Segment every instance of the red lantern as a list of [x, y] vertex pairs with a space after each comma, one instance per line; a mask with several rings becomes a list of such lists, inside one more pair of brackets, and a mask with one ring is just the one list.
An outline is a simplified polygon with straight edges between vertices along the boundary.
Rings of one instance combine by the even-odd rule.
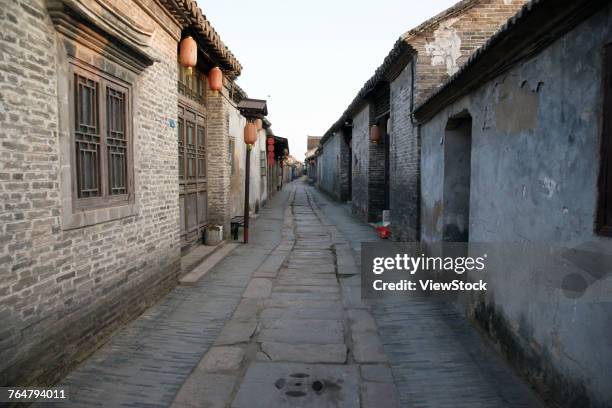
[[275, 141], [274, 142], [274, 138], [270, 137], [267, 140], [267, 144], [270, 145], [274, 145]]
[[370, 139], [372, 143], [377, 144], [379, 143], [381, 138], [380, 129], [378, 125], [372, 125], [371, 129], [370, 130]]
[[274, 152], [274, 150], [275, 150], [273, 145], [268, 145], [267, 147], [267, 151], [270, 152]]
[[186, 72], [188, 75], [192, 75], [193, 69], [197, 63], [197, 45], [195, 41], [190, 35], [181, 40], [180, 45], [180, 51], [179, 56], [181, 65], [187, 68]]
[[221, 90], [223, 86], [223, 75], [221, 69], [218, 67], [214, 67], [209, 71], [208, 78], [209, 86], [210, 88], [215, 94]]
[[244, 140], [245, 144], [249, 145], [253, 145], [257, 140], [257, 131], [256, 126], [255, 124], [251, 122], [247, 122], [244, 129]]

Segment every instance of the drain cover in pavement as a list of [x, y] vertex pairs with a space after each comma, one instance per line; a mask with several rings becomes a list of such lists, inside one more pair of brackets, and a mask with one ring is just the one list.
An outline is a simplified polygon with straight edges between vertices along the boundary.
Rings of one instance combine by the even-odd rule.
[[256, 362], [248, 368], [246, 375], [232, 404], [232, 408], [313, 407], [329, 408], [336, 407], [359, 408], [359, 395], [358, 374], [356, 366], [329, 365], [310, 365], [283, 363]]

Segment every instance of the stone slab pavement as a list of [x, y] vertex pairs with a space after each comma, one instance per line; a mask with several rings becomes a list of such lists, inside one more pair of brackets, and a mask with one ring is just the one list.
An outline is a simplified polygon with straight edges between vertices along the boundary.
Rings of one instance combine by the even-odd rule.
[[361, 242], [378, 239], [372, 228], [353, 218], [345, 205], [338, 204], [301, 181], [290, 184], [261, 215], [252, 229], [252, 243], [237, 248], [193, 286], [178, 287], [159, 303], [114, 336], [112, 340], [86, 360], [60, 384], [68, 387], [72, 399], [61, 406], [96, 407], [324, 407], [535, 407], [541, 405], [532, 392], [451, 306], [432, 303], [363, 302], [360, 297], [359, 259]]
[[[540, 407], [545, 406], [528, 386], [502, 359], [477, 332], [453, 305], [436, 302], [386, 299], [382, 301], [369, 301], [368, 305], [372, 311], [385, 354], [390, 362], [393, 378], [398, 388], [402, 407]], [[327, 219], [332, 220], [340, 233], [346, 237], [359, 262], [359, 247], [361, 242], [378, 240], [374, 230], [352, 216], [349, 207], [333, 201], [321, 192], [309, 187], [308, 192]], [[360, 293], [360, 278], [350, 277], [350, 284], [346, 285], [345, 296], [354, 300]], [[373, 323], [363, 318], [357, 318], [364, 330]], [[384, 387], [379, 387], [373, 394], [384, 393]]]
[[[399, 397], [373, 316], [359, 298], [345, 299], [342, 281], [356, 273], [355, 255], [348, 241], [315, 204], [303, 183], [294, 183], [290, 204], [285, 210], [281, 242], [254, 273], [243, 294], [241, 302], [199, 367], [186, 381], [173, 402], [173, 407], [221, 407], [244, 408], [300, 407], [399, 408]], [[218, 384], [221, 390], [214, 397], [198, 390], [207, 390], [210, 382]], [[233, 389], [229, 384], [233, 375]], [[243, 357], [238, 364], [237, 356]]]
[[[112, 339], [68, 375], [60, 385], [68, 387], [71, 401], [63, 402], [57, 406], [102, 407], [169, 406], [185, 381], [198, 365], [215, 340], [234, 311], [256, 268], [269, 258], [269, 254], [280, 243], [285, 208], [291, 192], [285, 191], [273, 198], [271, 206], [262, 210], [260, 216], [251, 228], [251, 243], [246, 246], [240, 246], [220, 262], [199, 281], [188, 287], [179, 286], [158, 303], [130, 324], [114, 335]], [[197, 390], [201, 395], [210, 395], [210, 390], [220, 394], [234, 390], [228, 384], [227, 378], [209, 375], [203, 383], [207, 388]], [[237, 358], [235, 354], [227, 351], [220, 358]]]

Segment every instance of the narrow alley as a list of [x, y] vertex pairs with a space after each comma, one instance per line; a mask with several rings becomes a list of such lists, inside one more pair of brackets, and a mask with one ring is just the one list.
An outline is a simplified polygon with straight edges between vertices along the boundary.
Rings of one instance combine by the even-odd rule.
[[119, 333], [66, 378], [62, 385], [69, 388], [72, 406], [275, 407], [536, 407], [540, 405], [529, 389], [500, 359], [457, 312], [440, 304], [396, 305], [392, 302], [364, 303], [360, 299], [359, 242], [376, 239], [371, 228], [355, 220], [344, 206], [331, 200], [299, 179], [287, 186], [262, 213], [252, 230], [252, 244], [238, 247], [194, 286], [181, 286]]
[[233, 2], [194, 0], [0, 0], [0, 406], [231, 408], [321, 407], [350, 408], [612, 408], [612, 297], [612, 0], [439, 0], [424, 2], [279, 1]]

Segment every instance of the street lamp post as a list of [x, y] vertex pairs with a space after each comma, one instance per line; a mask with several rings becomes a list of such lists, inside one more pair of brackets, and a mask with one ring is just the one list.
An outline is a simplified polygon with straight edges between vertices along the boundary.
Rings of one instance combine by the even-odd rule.
[[248, 243], [249, 217], [250, 208], [249, 201], [249, 196], [250, 174], [250, 158], [251, 154], [252, 146], [251, 144], [246, 144], [246, 158], [245, 181], [245, 187], [244, 210], [244, 244]]
[[250, 174], [250, 156], [253, 145], [257, 142], [257, 133], [261, 128], [259, 124], [263, 125], [263, 119], [267, 114], [267, 108], [266, 101], [256, 99], [244, 98], [239, 102], [237, 106], [241, 113], [247, 120], [244, 130], [244, 140], [246, 147], [245, 189], [243, 221], [244, 221], [243, 229], [244, 233], [243, 238], [245, 244], [248, 243], [249, 218], [250, 206], [249, 200]]
[[244, 243], [248, 243], [249, 214], [250, 212], [249, 196], [250, 178], [250, 159], [252, 147], [257, 140], [257, 129], [255, 124], [251, 121], [247, 119], [247, 122], [244, 129], [244, 141], [246, 145], [245, 184], [244, 211], [244, 224], [243, 228], [244, 234]]

